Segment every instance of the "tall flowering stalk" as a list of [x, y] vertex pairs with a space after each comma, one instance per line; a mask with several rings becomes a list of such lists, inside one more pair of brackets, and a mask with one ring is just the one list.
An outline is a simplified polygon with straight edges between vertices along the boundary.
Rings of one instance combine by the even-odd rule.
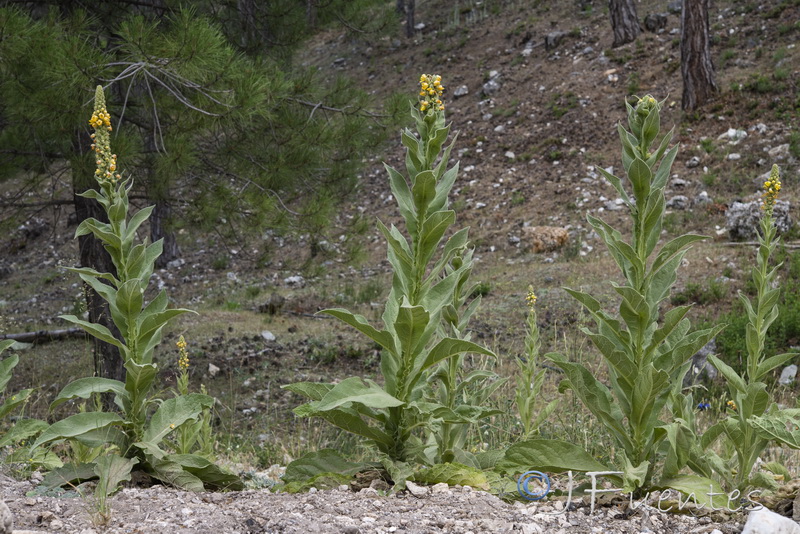
[[[374, 328], [364, 317], [342, 309], [323, 310], [355, 328], [382, 347], [381, 370], [385, 385], [354, 377], [332, 384], [297, 383], [285, 387], [312, 399], [295, 410], [298, 415], [320, 417], [343, 429], [368, 439], [395, 464], [424, 458], [424, 445], [415, 429], [429, 429], [440, 422], [468, 423], [474, 420], [474, 413], [459, 413], [439, 403], [428, 401], [430, 370], [439, 364], [466, 352], [492, 355], [491, 351], [468, 340], [442, 334], [443, 320], [455, 320], [452, 308], [466, 272], [471, 269], [471, 262], [462, 261], [468, 245], [468, 228], [459, 230], [446, 240], [444, 236], [455, 221], [455, 212], [448, 208], [448, 197], [457, 176], [458, 164], [447, 168], [452, 145], [442, 149], [451, 128], [446, 124], [442, 97], [444, 90], [440, 76], [425, 74], [420, 77], [419, 105], [410, 111], [416, 126], [416, 134], [407, 128], [402, 133], [401, 140], [406, 149], [406, 176], [386, 164], [391, 188], [406, 226], [408, 238], [396, 226], [387, 227], [379, 222], [379, 227], [388, 244], [388, 257], [393, 269], [392, 287], [382, 317], [382, 327]], [[437, 251], [441, 251], [438, 260], [432, 261]]]
[[618, 470], [622, 472], [623, 490], [635, 492], [651, 486], [664, 454], [663, 442], [669, 439], [672, 449], [681, 447], [664, 430], [666, 425], [662, 417], [671, 396], [678, 391], [691, 356], [718, 332], [717, 328], [691, 332], [687, 317], [688, 306], [675, 307], [662, 315], [661, 308], [677, 278], [677, 270], [689, 245], [705, 237], [685, 234], [667, 242], [656, 252], [661, 235], [665, 204], [664, 191], [678, 147], [669, 148], [672, 131], [656, 142], [660, 132], [660, 112], [663, 103], [648, 95], [638, 100], [635, 106], [626, 103], [629, 130], [618, 124], [622, 148], [622, 161], [632, 195], [626, 190], [621, 179], [605, 171], [601, 171], [623, 200], [631, 215], [631, 242], [624, 241], [620, 231], [596, 217], [587, 216], [588, 223], [600, 234], [624, 277], [624, 284], [611, 283], [620, 298], [618, 314], [602, 311], [600, 302], [585, 292], [567, 289], [586, 309], [595, 320], [596, 330], [583, 329], [607, 362], [610, 387], [597, 380], [590, 370], [560, 354], [546, 355], [567, 374], [560, 389], [571, 389], [608, 430], [619, 447]]
[[539, 361], [541, 344], [535, 305], [537, 300], [533, 287], [529, 286], [526, 296], [528, 311], [526, 321], [525, 352], [524, 357], [518, 356], [515, 360], [519, 370], [515, 395], [515, 402], [523, 431], [523, 439], [528, 440], [537, 433], [540, 426], [554, 410], [558, 404], [558, 400], [553, 400], [537, 413], [535, 409], [545, 376], [545, 369], [539, 369]]
[[123, 339], [117, 339], [105, 326], [86, 321], [73, 315], [65, 315], [60, 317], [82, 328], [91, 335], [117, 347], [123, 359], [126, 372], [125, 382], [99, 377], [81, 378], [67, 385], [51, 404], [51, 409], [72, 399], [87, 399], [98, 393], [113, 393], [119, 413], [96, 411], [75, 414], [53, 424], [38, 437], [33, 448], [59, 440], [73, 440], [92, 447], [104, 444], [117, 453], [104, 456], [92, 464], [99, 478], [98, 491], [104, 494], [113, 492], [121, 481], [129, 478], [131, 470], [137, 465], [155, 478], [188, 489], [199, 490], [225, 486], [242, 487], [239, 479], [222, 471], [204, 458], [187, 455], [173, 455], [159, 447], [167, 436], [187, 421], [197, 422], [204, 410], [212, 407], [213, 399], [207, 395], [183, 393], [173, 399], [161, 400], [152, 390], [159, 366], [153, 360], [154, 349], [159, 345], [164, 327], [174, 318], [191, 310], [170, 307], [166, 291], [162, 290], [149, 303], [144, 300], [156, 260], [162, 252], [162, 241], [135, 243], [137, 231], [153, 210], [152, 206], [141, 209], [130, 217], [128, 194], [133, 182], [122, 178], [117, 169], [117, 156], [112, 152], [110, 142], [111, 123], [102, 88], [98, 86], [95, 93], [95, 107], [89, 123], [94, 129], [92, 136], [97, 168], [94, 175], [100, 190], [89, 190], [81, 195], [97, 200], [107, 214], [108, 224], [93, 218], [85, 219], [76, 230], [76, 236], [92, 234], [103, 243], [113, 262], [117, 273], [102, 273], [86, 267], [71, 268], [108, 303], [111, 316]]
[[[765, 341], [769, 328], [778, 315], [778, 302], [780, 287], [776, 282], [779, 265], [770, 265], [770, 259], [779, 242], [773, 214], [775, 203], [781, 189], [781, 184], [778, 165], [773, 165], [769, 179], [763, 183], [763, 216], [760, 221], [759, 246], [755, 265], [751, 271], [757, 294], [754, 301], [741, 291], [738, 295], [747, 314], [746, 339], [747, 359], [743, 376], [739, 376], [732, 368], [715, 356], [709, 356], [709, 360], [726, 379], [731, 399], [728, 403], [727, 418], [713, 426], [703, 436], [703, 443], [707, 449], [720, 436], [724, 436], [735, 451], [731, 458], [714, 461], [715, 470], [731, 488], [743, 491], [752, 486], [770, 486], [769, 477], [761, 473], [753, 473], [753, 468], [759, 456], [773, 438], [796, 449], [800, 443], [787, 429], [785, 418], [798, 417], [798, 410], [778, 410], [776, 404], [771, 402], [764, 378], [776, 368], [797, 357], [796, 352], [767, 357], [764, 353]], [[714, 452], [709, 449], [705, 452], [715, 458]]]

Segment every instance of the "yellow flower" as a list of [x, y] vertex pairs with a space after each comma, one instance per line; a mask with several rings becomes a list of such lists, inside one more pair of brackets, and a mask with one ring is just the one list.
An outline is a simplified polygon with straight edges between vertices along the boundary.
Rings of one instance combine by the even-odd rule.
[[177, 348], [179, 349], [179, 353], [178, 366], [181, 371], [187, 371], [189, 367], [189, 360], [187, 348], [187, 344], [183, 335], [181, 335], [176, 343]]
[[773, 165], [769, 179], [763, 183], [764, 187], [762, 207], [768, 216], [772, 216], [773, 210], [780, 190], [782, 185], [780, 181], [779, 173], [779, 169], [777, 165]]
[[526, 297], [526, 302], [529, 308], [533, 308], [537, 300], [537, 296], [535, 294], [532, 286], [528, 286], [528, 291]]
[[730, 400], [726, 403], [728, 407], [735, 411], [737, 409], [737, 405], [736, 404], [733, 400]]
[[95, 174], [98, 180], [102, 184], [113, 184], [115, 180], [115, 176], [112, 172], [116, 170], [116, 155], [110, 154], [110, 137], [108, 132], [112, 131], [110, 116], [106, 109], [104, 92], [101, 86], [98, 86], [95, 94], [95, 107], [89, 122], [95, 131], [90, 137], [95, 141], [92, 147], [95, 151], [97, 155], [96, 163], [97, 167]]
[[170, 424], [170, 429], [174, 429], [175, 428], [175, 424], [173, 423], [174, 424]]
[[424, 112], [429, 110], [444, 110], [444, 105], [441, 100], [443, 94], [444, 88], [441, 83], [441, 75], [436, 75], [421, 74], [420, 79], [420, 110]]

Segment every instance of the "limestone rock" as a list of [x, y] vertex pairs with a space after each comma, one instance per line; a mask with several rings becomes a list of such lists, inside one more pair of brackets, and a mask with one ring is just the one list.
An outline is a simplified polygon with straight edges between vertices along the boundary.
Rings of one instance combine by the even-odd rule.
[[741, 534], [800, 534], [800, 526], [794, 521], [769, 510], [765, 508], [749, 513], [748, 519]]
[[[755, 238], [757, 234], [760, 220], [763, 214], [760, 201], [745, 202], [733, 202], [726, 212], [726, 224], [731, 240], [746, 240]], [[793, 225], [790, 214], [790, 205], [788, 201], [778, 200], [775, 205], [773, 213], [777, 229], [779, 234], [787, 232]]]
[[655, 33], [666, 28], [668, 13], [656, 13], [654, 14], [649, 14], [645, 16], [644, 23], [646, 29], [651, 32]]
[[0, 499], [0, 534], [11, 534], [13, 531], [13, 517], [7, 505]]
[[542, 226], [529, 226], [523, 228], [523, 242], [531, 247], [531, 250], [535, 253], [548, 252], [556, 250], [566, 244], [568, 240], [568, 233], [566, 229], [560, 227]]
[[792, 364], [784, 368], [778, 381], [779, 384], [788, 386], [791, 385], [795, 382], [798, 369], [797, 365]]

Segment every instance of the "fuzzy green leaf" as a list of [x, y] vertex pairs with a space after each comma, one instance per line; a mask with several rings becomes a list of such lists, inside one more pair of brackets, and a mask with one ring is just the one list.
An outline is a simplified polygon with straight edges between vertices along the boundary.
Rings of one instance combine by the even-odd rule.
[[[104, 412], [86, 412], [73, 415], [63, 419], [51, 425], [45, 430], [40, 435], [34, 443], [32, 448], [36, 448], [51, 441], [62, 439], [68, 439], [72, 438], [82, 441], [81, 436], [92, 431], [106, 429], [124, 422], [122, 418], [117, 414]], [[91, 439], [90, 446], [97, 446], [98, 444], [95, 439]], [[102, 440], [99, 444], [103, 444]]]
[[110, 331], [105, 326], [85, 321], [73, 315], [62, 315], [58, 317], [78, 326], [91, 335], [105, 342], [122, 349], [124, 345], [112, 335]]
[[197, 393], [193, 393], [168, 399], [162, 402], [151, 418], [148, 426], [144, 433], [142, 441], [152, 444], [157, 446], [167, 435], [187, 421], [196, 419], [204, 409], [212, 408], [215, 400], [210, 396]]
[[507, 449], [503, 459], [497, 463], [497, 468], [502, 471], [514, 473], [534, 469], [557, 473], [570, 470], [582, 472], [595, 471], [608, 471], [607, 467], [597, 461], [588, 453], [578, 446], [571, 443], [559, 440], [541, 439], [518, 442]]
[[87, 377], [76, 380], [65, 386], [57, 396], [51, 403], [50, 410], [52, 410], [64, 402], [76, 398], [89, 399], [94, 393], [101, 393], [112, 392], [121, 397], [127, 397], [124, 383], [116, 380], [98, 377]]
[[104, 496], [108, 496], [116, 492], [121, 482], [131, 480], [131, 472], [133, 468], [139, 460], [135, 458], [126, 458], [113, 454], [108, 454], [97, 459], [95, 463], [94, 471], [99, 478], [96, 488], [96, 492]]

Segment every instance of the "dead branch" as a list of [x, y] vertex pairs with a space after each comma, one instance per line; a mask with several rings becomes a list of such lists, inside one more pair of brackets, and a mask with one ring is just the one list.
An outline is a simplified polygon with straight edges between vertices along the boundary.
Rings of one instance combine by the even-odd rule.
[[11, 334], [4, 334], [0, 335], [0, 340], [7, 339], [27, 343], [43, 343], [73, 337], [85, 336], [85, 331], [80, 328], [72, 328], [56, 330], [42, 330], [34, 332], [30, 332]]

